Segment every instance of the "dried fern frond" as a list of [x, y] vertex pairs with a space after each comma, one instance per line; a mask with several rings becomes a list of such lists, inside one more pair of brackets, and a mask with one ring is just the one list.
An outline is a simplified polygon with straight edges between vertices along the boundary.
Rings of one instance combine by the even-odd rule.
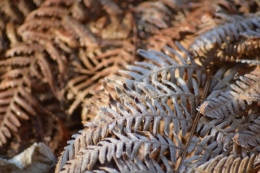
[[239, 129], [238, 133], [236, 133], [232, 139], [233, 139], [234, 143], [238, 145], [243, 147], [244, 148], [249, 149], [249, 148], [253, 150], [254, 149], [258, 150], [259, 140], [259, 121], [258, 117], [259, 113], [256, 113], [251, 115], [247, 118], [248, 120], [245, 125], [244, 127]]
[[4, 0], [0, 2], [0, 14], [1, 18], [0, 25], [0, 54], [2, 50], [3, 51], [2, 53], [12, 46], [16, 44], [17, 43], [19, 43], [20, 39], [17, 35], [17, 31], [16, 30], [19, 25], [23, 22], [25, 17], [32, 11], [40, 5], [40, 3], [38, 4], [34, 3], [34, 1], [27, 1], [21, 0], [20, 2]]
[[[84, 128], [70, 140], [61, 155], [55, 172], [214, 172], [228, 171], [233, 172], [256, 172], [260, 169], [259, 154], [259, 90], [259, 17], [260, 3], [256, 0], [245, 1], [241, 0], [221, 0], [177, 1], [169, 0], [153, 1], [129, 0], [125, 1], [109, 0], [90, 0], [76, 1], [56, 0], [10, 1], [2, 0], [0, 4], [0, 140], [0, 157], [12, 157], [35, 142], [43, 142], [48, 145], [53, 153], [58, 156], [68, 134], [63, 125], [72, 133], [82, 127], [81, 121], [85, 124]], [[151, 49], [155, 50], [144, 51], [140, 49]]]
[[242, 67], [239, 65], [235, 66], [231, 68], [228, 68], [230, 67], [225, 65], [223, 66], [217, 70], [212, 78], [209, 89], [210, 94], [209, 94], [208, 98], [215, 97], [216, 97], [216, 94], [221, 91], [225, 91], [230, 89], [230, 86], [233, 82], [233, 80], [238, 72], [240, 71]]
[[231, 61], [238, 60], [242, 58], [246, 58], [255, 57], [259, 55], [259, 51], [260, 49], [259, 45], [260, 41], [260, 34], [256, 31], [250, 30], [248, 31], [240, 34], [242, 38], [238, 40], [240, 41], [239, 42], [235, 42], [231, 44], [224, 43], [221, 47], [217, 54], [217, 56], [221, 59], [225, 59], [226, 61], [230, 60]]
[[11, 57], [13, 57], [19, 55], [21, 56], [24, 55], [26, 56], [31, 55], [35, 52], [41, 52], [43, 51], [42, 47], [38, 44], [31, 45], [24, 43], [20, 43], [22, 44], [18, 44], [14, 46], [6, 51], [5, 56], [6, 58]]
[[[19, 83], [15, 86], [13, 86], [14, 88], [9, 89], [9, 92], [2, 92], [2, 97], [3, 103], [1, 112], [3, 117], [4, 117], [1, 123], [0, 137], [1, 145], [5, 144], [7, 141], [7, 137], [11, 138], [11, 131], [16, 132], [18, 131], [18, 127], [21, 125], [19, 119], [23, 119], [28, 120], [29, 118], [29, 114], [33, 116], [37, 115], [36, 114], [36, 111], [31, 106], [27, 105], [28, 100], [29, 101], [35, 101], [35, 100], [32, 96], [28, 97], [29, 95], [27, 86], [24, 86], [20, 80]], [[14, 89], [15, 87], [16, 91], [15, 93]], [[6, 94], [9, 93], [8, 95]]]
[[207, 116], [214, 118], [218, 118], [222, 119], [226, 114], [236, 114], [241, 108], [242, 110], [246, 109], [247, 105], [251, 105], [253, 101], [259, 101], [259, 97], [258, 99], [259, 93], [259, 77], [260, 73], [257, 67], [255, 70], [250, 73], [240, 77], [240, 79], [236, 81], [236, 84], [231, 85], [232, 90], [231, 88], [230, 90], [224, 92], [220, 92], [219, 94], [220, 95], [215, 98], [211, 98], [203, 103], [200, 107], [199, 110], [201, 113]]
[[[66, 93], [68, 100], [72, 100], [71, 106], [68, 110], [68, 114], [72, 115], [75, 110], [79, 106], [88, 105], [88, 98], [90, 94], [90, 91], [94, 92], [98, 91], [102, 83], [102, 79], [106, 76], [110, 76], [117, 73], [121, 66], [126, 66], [129, 62], [133, 61], [132, 52], [133, 54], [133, 49], [131, 43], [125, 42], [118, 42], [118, 45], [115, 44], [113, 49], [111, 51], [112, 43], [108, 46], [104, 46], [103, 48], [96, 48], [88, 50], [81, 49], [79, 52], [79, 62], [73, 62], [69, 68], [71, 68], [73, 73], [78, 75], [73, 78], [68, 82], [67, 86]], [[120, 50], [123, 48], [127, 48], [130, 50]], [[82, 119], [83, 121], [86, 119]]]
[[[1, 146], [5, 146], [11, 142], [10, 139], [15, 139], [21, 143], [21, 139], [32, 138], [31, 141], [26, 141], [22, 142], [23, 143], [28, 146], [34, 141], [36, 140], [44, 141], [49, 144], [52, 148], [51, 149], [55, 152], [59, 150], [60, 144], [64, 139], [65, 133], [61, 126], [62, 126], [58, 119], [41, 106], [38, 96], [40, 95], [40, 89], [41, 85], [34, 85], [28, 81], [30, 80], [25, 78], [27, 77], [23, 77], [19, 82], [20, 83], [16, 86], [9, 87], [1, 92], [1, 98], [2, 102], [1, 113], [2, 118], [0, 128], [0, 136]], [[26, 134], [20, 133], [27, 130], [23, 129], [26, 128], [30, 129], [24, 125], [26, 122], [26, 120], [32, 131], [25, 135]], [[56, 138], [57, 143], [48, 140], [51, 137]], [[18, 151], [23, 150], [23, 146], [18, 146]], [[48, 126], [41, 124], [45, 122], [49, 125]], [[20, 136], [23, 135], [23, 137]]]
[[[9, 152], [8, 156], [19, 153], [34, 142], [40, 141], [48, 143], [52, 148], [53, 152], [59, 152], [60, 142], [65, 139], [64, 136], [64, 130], [60, 127], [62, 126], [58, 119], [53, 114], [49, 113], [47, 109], [43, 108], [41, 101], [46, 100], [42, 97], [51, 91], [45, 89], [53, 88], [54, 93], [57, 87], [54, 81], [52, 72], [55, 72], [50, 64], [48, 64], [48, 60], [44, 55], [42, 47], [37, 44], [32, 45], [26, 44], [16, 44], [4, 54], [6, 58], [0, 61], [1, 66], [9, 70], [1, 75], [1, 84], [0, 82], [2, 104], [1, 109], [1, 131], [0, 129], [1, 137], [1, 146], [9, 149], [4, 152]], [[57, 139], [58, 143], [50, 141], [49, 137]], [[42, 122], [48, 122], [49, 126], [42, 126]], [[22, 135], [25, 141], [22, 141]], [[24, 126], [26, 123], [28, 127]], [[13, 145], [17, 147], [10, 147]], [[27, 135], [23, 134], [24, 131]]]
[[234, 146], [229, 142], [231, 142], [233, 137], [234, 137], [236, 131], [241, 124], [245, 123], [245, 120], [243, 119], [234, 119], [237, 117], [233, 116], [226, 116], [223, 120], [217, 119], [215, 119], [211, 120], [210, 118], [202, 117], [200, 118], [196, 131], [202, 138], [209, 136], [214, 136], [215, 138], [216, 143], [218, 147], [223, 148], [224, 151], [227, 151]]
[[[194, 42], [197, 36], [207, 32], [220, 25], [224, 24], [228, 21], [227, 16], [233, 15], [237, 14], [237, 9], [234, 7], [233, 2], [223, 1], [204, 1], [192, 2], [192, 4], [185, 4], [185, 2], [181, 5], [179, 4], [169, 10], [173, 11], [171, 22], [173, 26], [169, 23], [167, 28], [161, 30], [153, 34], [153, 36], [149, 39], [147, 48], [152, 48], [157, 50], [161, 50], [163, 46], [167, 45], [168, 46], [174, 48], [178, 48], [174, 45], [174, 41], [180, 41], [184, 47], [187, 48]], [[164, 1], [162, 2], [168, 5], [168, 1]], [[176, 32], [171, 32], [174, 30]], [[171, 7], [173, 5], [169, 5]]]
[[[138, 133], [127, 133], [127, 136], [116, 133], [113, 134], [119, 139], [110, 138], [106, 138], [102, 140], [98, 143], [98, 147], [89, 145], [85, 150], [80, 151], [75, 157], [75, 161], [71, 160], [71, 165], [65, 166], [64, 172], [70, 171], [75, 172], [79, 171], [82, 172], [89, 170], [102, 169], [103, 166], [107, 165], [111, 165], [110, 169], [114, 169], [122, 172], [126, 172], [141, 171], [139, 172], [148, 171], [162, 171], [159, 165], [157, 165], [158, 160], [161, 160], [165, 165], [167, 172], [171, 172], [171, 166], [167, 163], [170, 161], [175, 162], [181, 153], [180, 150], [180, 146], [174, 144], [170, 138], [164, 137], [159, 134], [155, 136], [148, 132], [142, 132]], [[139, 161], [138, 165], [134, 166], [128, 165], [122, 166], [122, 162], [130, 162], [135, 159]], [[166, 157], [166, 153], [169, 154], [169, 161]], [[140, 163], [144, 167], [139, 167]], [[70, 168], [77, 168], [74, 170]], [[84, 163], [81, 167], [81, 165], [84, 161]], [[80, 167], [80, 170], [77, 169]], [[109, 169], [107, 166], [106, 169]], [[65, 169], [68, 168], [68, 170]]]
[[[252, 155], [247, 157], [242, 158], [232, 155], [226, 156], [220, 155], [214, 158], [213, 158], [207, 162], [202, 164], [197, 165], [193, 165], [193, 166], [194, 169], [187, 170], [183, 169], [180, 171], [185, 172], [229, 172], [239, 172], [243, 173], [252, 172], [253, 170], [255, 171], [257, 170], [252, 169], [254, 162], [256, 159], [256, 155]], [[195, 166], [198, 168], [194, 168]]]
[[[79, 136], [75, 136], [75, 140], [70, 142], [63, 153], [55, 172], [73, 170], [77, 167], [78, 161], [84, 158], [85, 154], [81, 156], [80, 148], [87, 148], [89, 146], [99, 146], [99, 141], [108, 137], [112, 138], [116, 132], [122, 135], [138, 131], [150, 131], [154, 135], [158, 134], [173, 138], [173, 142], [177, 142], [186, 153], [182, 152], [182, 157], [177, 158], [176, 162], [168, 162], [170, 165], [160, 167], [166, 169], [161, 171], [178, 170], [182, 172], [196, 170], [196, 167], [222, 154], [227, 155], [235, 144], [232, 142], [241, 123], [245, 123], [244, 119], [235, 120], [235, 116], [229, 116], [223, 113], [224, 123], [219, 120], [203, 117], [198, 122], [197, 131], [191, 132], [191, 123], [194, 123], [196, 112], [194, 106], [199, 104], [202, 98], [200, 88], [205, 85], [208, 74], [204, 68], [196, 64], [191, 57], [185, 58], [173, 50], [167, 49], [174, 54], [171, 58], [159, 52], [153, 51], [146, 51], [140, 50], [139, 53], [150, 61], [136, 62], [136, 65], [126, 66], [130, 70], [119, 71], [126, 77], [116, 76], [107, 81], [107, 86], [114, 87], [117, 94], [117, 98], [109, 98], [109, 106], [101, 109], [94, 121], [85, 125], [85, 129], [80, 132]], [[209, 91], [213, 93], [218, 89], [225, 89], [228, 93], [232, 88], [238, 93], [237, 85], [242, 82], [238, 81], [229, 87], [236, 74], [240, 69], [238, 65], [229, 70], [224, 66], [222, 70], [215, 72]], [[247, 87], [257, 88], [258, 68], [255, 68], [251, 73], [239, 78], [244, 82], [243, 87], [245, 91]], [[135, 170], [134, 159], [129, 160], [119, 160], [115, 161], [117, 165], [112, 167], [101, 167], [110, 170], [116, 169], [116, 171], [122, 170], [127, 171], [131, 170], [131, 167], [122, 168], [117, 164], [131, 164]], [[83, 168], [88, 169], [95, 171], [95, 167], [92, 166]], [[259, 95], [257, 90], [252, 89], [253, 95]], [[188, 142], [179, 137], [188, 138], [187, 135], [191, 138]], [[226, 82], [221, 85], [215, 85], [221, 81]], [[233, 153], [240, 154], [238, 150], [234, 150]], [[214, 98], [212, 93], [210, 99]], [[95, 158], [100, 157], [95, 154]], [[255, 87], [251, 84], [256, 83]]]
[[[159, 52], [153, 51], [147, 51], [140, 50], [139, 53], [146, 58], [150, 60], [150, 62], [140, 62], [135, 66], [130, 66], [126, 67], [131, 71], [122, 71], [122, 73], [130, 77], [117, 77], [118, 84], [114, 86], [118, 96], [119, 100], [114, 100], [110, 97], [110, 106], [102, 109], [97, 115], [96, 120], [92, 123], [86, 125], [86, 129], [82, 131], [80, 136], [76, 137], [65, 150], [62, 157], [60, 159], [57, 171], [62, 168], [66, 161], [70, 159], [80, 151], [73, 146], [80, 145], [84, 145], [87, 147], [88, 145], [97, 144], [100, 139], [110, 136], [115, 132], [120, 133], [124, 133], [123, 128], [125, 123], [125, 128], [126, 132], [130, 132], [139, 130], [146, 131], [150, 129], [154, 135], [160, 133], [169, 137], [175, 134], [179, 134], [182, 136], [186, 136], [188, 130], [191, 126], [192, 118], [194, 118], [196, 109], [195, 109], [200, 97], [198, 87], [205, 83], [205, 69], [202, 68], [190, 62], [191, 64], [177, 53], [176, 54], [176, 60], [180, 61], [179, 64], [178, 62]], [[195, 73], [199, 78], [195, 79], [192, 77]], [[86, 141], [82, 141], [82, 137], [89, 139]], [[111, 85], [109, 81], [107, 85]]]
[[203, 34], [196, 39], [190, 46], [190, 50], [196, 54], [199, 55], [207, 54], [209, 52], [213, 49], [213, 50], [218, 48], [224, 43], [228, 44], [229, 43], [236, 41], [239, 39], [239, 34], [245, 32], [249, 30], [254, 30], [260, 27], [260, 25], [259, 20], [260, 20], [258, 15], [255, 16], [250, 18], [245, 18], [242, 20], [236, 21], [229, 23], [227, 23], [221, 26], [213, 28], [213, 29]]
[[33, 11], [28, 15], [26, 17], [25, 22], [27, 21], [31, 21], [35, 19], [37, 19], [45, 17], [53, 18], [56, 17], [54, 18], [59, 18], [59, 19], [63, 18], [63, 16], [67, 14], [67, 10], [65, 8], [57, 7], [42, 7]]

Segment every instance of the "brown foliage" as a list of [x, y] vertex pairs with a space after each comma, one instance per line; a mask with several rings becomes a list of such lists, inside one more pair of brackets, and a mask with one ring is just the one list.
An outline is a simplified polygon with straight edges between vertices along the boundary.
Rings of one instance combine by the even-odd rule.
[[[81, 1], [63, 0], [49, 0], [17, 1], [1, 0], [0, 5], [0, 79], [0, 155], [9, 158], [19, 153], [36, 142], [45, 142], [59, 159], [55, 172], [73, 172], [95, 171], [114, 172], [186, 172], [239, 171], [256, 171], [259, 166], [258, 156], [259, 146], [258, 132], [259, 126], [258, 118], [259, 112], [259, 57], [260, 19], [259, 15], [260, 5], [258, 1], [227, 0], [175, 1], [171, 0], [151, 1], [129, 0], [125, 1], [113, 0], [85, 0]], [[64, 151], [60, 154], [70, 136], [80, 129], [84, 129], [70, 141]], [[137, 49], [153, 49], [147, 51]]]

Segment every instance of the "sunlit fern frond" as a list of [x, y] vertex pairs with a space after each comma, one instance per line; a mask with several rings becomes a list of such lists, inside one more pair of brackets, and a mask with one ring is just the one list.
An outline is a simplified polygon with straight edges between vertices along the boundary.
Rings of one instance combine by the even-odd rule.
[[220, 155], [216, 156], [218, 157], [213, 158], [206, 162], [202, 164], [201, 163], [197, 164], [190, 164], [191, 167], [193, 167], [193, 169], [185, 169], [185, 168], [180, 171], [184, 172], [188, 172], [186, 173], [195, 172], [239, 172], [244, 173], [256, 171], [258, 170], [254, 168], [260, 165], [254, 166], [254, 163], [256, 159], [256, 155], [253, 155], [245, 157], [237, 157], [233, 155], [226, 156]]
[[259, 55], [260, 51], [260, 37], [259, 30], [253, 31], [255, 30], [250, 30], [248, 31], [240, 34], [242, 38], [238, 40], [240, 41], [239, 42], [235, 42], [230, 44], [224, 43], [221, 47], [217, 54], [217, 56], [221, 59], [225, 59], [227, 62], [228, 60], [233, 61], [238, 60], [243, 58], [244, 59], [250, 59], [250, 57], [254, 57]]
[[[173, 50], [168, 49], [173, 52], [176, 60], [172, 59], [164, 54], [154, 51], [146, 51], [140, 50], [139, 53], [150, 61], [144, 62], [139, 62], [134, 66], [127, 66], [129, 71], [121, 71], [121, 73], [129, 77], [115, 77], [117, 84], [113, 83], [113, 80], [108, 80], [108, 85], [112, 85], [115, 89], [118, 99], [116, 100], [110, 97], [110, 102], [109, 107], [105, 107], [101, 109], [93, 123], [87, 123], [85, 128], [78, 137], [67, 146], [59, 162], [58, 170], [62, 168], [66, 161], [70, 159], [80, 151], [74, 146], [90, 145], [97, 144], [100, 139], [111, 136], [115, 132], [120, 133], [131, 132], [140, 130], [145, 131], [151, 130], [153, 135], [162, 134], [171, 137], [176, 134], [185, 137], [191, 126], [192, 120], [195, 116], [196, 108], [200, 100], [200, 95], [199, 86], [204, 85], [206, 81], [206, 70], [197, 65], [192, 61], [188, 61]], [[82, 137], [88, 139], [82, 142]], [[175, 139], [179, 142], [184, 141]], [[193, 78], [196, 74], [197, 78]], [[182, 143], [178, 145], [183, 145]]]
[[[247, 67], [248, 69], [243, 69], [239, 64], [230, 69], [226, 66], [217, 71], [212, 71], [213, 74], [208, 73], [206, 69], [195, 63], [192, 56], [186, 51], [186, 56], [182, 57], [178, 52], [172, 49], [165, 49], [174, 55], [168, 56], [160, 52], [139, 50], [139, 54], [148, 60], [147, 61], [137, 62], [133, 65], [126, 66], [127, 70], [121, 70], [120, 73], [125, 76], [115, 76], [106, 81], [106, 85], [114, 89], [116, 93], [116, 98], [109, 97], [109, 104], [105, 107], [101, 107], [95, 119], [91, 122], [85, 124], [85, 129], [81, 131], [79, 135], [75, 136], [75, 140], [70, 141], [59, 161], [55, 172], [73, 170], [78, 167], [79, 162], [85, 156], [80, 149], [90, 146], [99, 146], [99, 141], [108, 138], [115, 138], [114, 134], [118, 133], [125, 136], [129, 133], [140, 131], [149, 131], [155, 136], [159, 134], [165, 137], [173, 138], [173, 143], [177, 142], [182, 156], [175, 159], [176, 163], [172, 161], [164, 162], [170, 165], [161, 166], [162, 171], [169, 172], [179, 171], [182, 172], [188, 171], [192, 172], [199, 166], [220, 155], [227, 156], [230, 152], [239, 156], [246, 154], [244, 150], [236, 147], [235, 139], [237, 130], [241, 129], [241, 123], [246, 125], [246, 121], [242, 116], [247, 116], [245, 112], [241, 112], [241, 116], [235, 114], [235, 112], [229, 112], [222, 115], [220, 119], [215, 116], [203, 117], [199, 118], [195, 106], [200, 104], [200, 109], [204, 108], [201, 102], [208, 92], [210, 100], [215, 96], [233, 89], [238, 92], [238, 84], [246, 91], [250, 85], [253, 89], [249, 93], [254, 96], [259, 95], [258, 90], [258, 68]], [[121, 168], [115, 160], [117, 166], [109, 167], [103, 165], [102, 169], [121, 171], [131, 170], [130, 167]], [[133, 165], [133, 159], [120, 161], [120, 164], [129, 164]], [[95, 166], [90, 163], [91, 167], [84, 167], [84, 170], [95, 170], [99, 162]], [[241, 76], [240, 80], [236, 80], [238, 73], [247, 73], [248, 71], [252, 72]], [[194, 127], [194, 123], [198, 123], [197, 129], [192, 130]], [[94, 154], [91, 157], [99, 158], [98, 153]], [[208, 85], [207, 91], [202, 88]], [[212, 78], [211, 82], [208, 81], [208, 77]], [[231, 83], [237, 81], [235, 85]], [[185, 51], [181, 46], [181, 50]]]
[[260, 94], [259, 87], [259, 77], [260, 73], [258, 68], [255, 69], [255, 70], [250, 73], [243, 76], [240, 76], [239, 80], [236, 80], [236, 83], [231, 85], [231, 89], [226, 91], [221, 91], [218, 96], [210, 98], [201, 105], [199, 109], [200, 112], [205, 115], [214, 118], [222, 118], [227, 114], [234, 114], [238, 113], [240, 109], [244, 110], [247, 106], [252, 104], [254, 102], [258, 102], [259, 100], [259, 92]]
[[[168, 162], [175, 162], [181, 153], [181, 147], [174, 143], [170, 138], [162, 136], [158, 134], [155, 136], [148, 132], [142, 132], [138, 133], [127, 133], [126, 136], [118, 133], [114, 133], [118, 139], [112, 138], [105, 138], [98, 143], [98, 147], [94, 146], [89, 146], [85, 149], [81, 151], [74, 157], [75, 161], [71, 160], [71, 165], [65, 167], [64, 172], [67, 172], [69, 170], [74, 172], [78, 171], [82, 172], [88, 170], [102, 169], [105, 165], [106, 169], [111, 169], [119, 170], [119, 172], [148, 171], [162, 171], [160, 164], [165, 165], [167, 171], [171, 173], [171, 167]], [[133, 161], [133, 163], [129, 165], [122, 166], [122, 163], [130, 163]], [[131, 167], [135, 160], [137, 161], [136, 166]], [[163, 162], [158, 164], [158, 160], [159, 161]], [[70, 168], [77, 168], [74, 170]], [[82, 165], [83, 161], [85, 163]], [[106, 166], [107, 165], [112, 165], [110, 166]], [[167, 156], [169, 159], [168, 161]]]

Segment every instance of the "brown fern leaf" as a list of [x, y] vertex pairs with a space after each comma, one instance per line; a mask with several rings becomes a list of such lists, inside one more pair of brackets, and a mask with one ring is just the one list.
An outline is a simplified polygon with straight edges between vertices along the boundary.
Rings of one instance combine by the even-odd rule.
[[[66, 132], [62, 129], [62, 125], [58, 119], [53, 114], [49, 113], [46, 109], [41, 106], [39, 98], [41, 85], [29, 84], [30, 80], [22, 80], [18, 86], [14, 87], [4, 90], [1, 97], [2, 101], [1, 116], [4, 118], [1, 122], [1, 146], [7, 149], [5, 152], [1, 151], [1, 154], [7, 154], [9, 158], [11, 155], [19, 153], [34, 142], [39, 141], [44, 142], [49, 145], [54, 153], [57, 154], [60, 152], [60, 148], [64, 145], [65, 140], [67, 140], [66, 136]], [[56, 141], [49, 141], [52, 139], [56, 139]], [[8, 150], [8, 154], [6, 153]]]
[[47, 30], [51, 28], [58, 28], [60, 25], [60, 21], [58, 19], [54, 18], [48, 19], [50, 18], [43, 18], [39, 19], [36, 19], [25, 22], [23, 25], [19, 26], [18, 30], [18, 34], [21, 36], [23, 36], [23, 33], [30, 30], [36, 30], [40, 32], [44, 32], [42, 31]]
[[65, 22], [67, 26], [77, 34], [79, 38], [80, 46], [92, 47], [97, 45], [97, 43], [96, 39], [89, 30], [89, 29], [85, 27], [77, 21], [74, 19], [67, 16], [65, 17], [64, 18], [64, 24]]
[[[13, 91], [15, 90], [11, 90], [12, 93], [8, 92], [5, 92], [2, 94], [3, 104], [1, 112], [3, 119], [1, 123], [1, 129], [0, 131], [1, 135], [0, 141], [1, 139], [1, 146], [7, 142], [7, 138], [11, 138], [11, 132], [17, 132], [21, 124], [19, 119], [23, 119], [28, 120], [29, 116], [28, 115], [32, 116], [36, 116], [36, 112], [34, 108], [30, 105], [26, 104], [29, 102], [30, 103], [37, 101], [28, 93], [28, 87], [22, 85], [21, 81], [20, 84], [17, 85], [16, 92]], [[9, 95], [6, 94], [9, 93]]]
[[70, 0], [44, 0], [44, 1], [41, 6], [43, 7], [56, 6], [62, 6], [63, 5], [70, 6], [76, 1]]
[[15, 10], [14, 3], [13, 5], [10, 1], [6, 0], [3, 0], [5, 1], [1, 1], [0, 5], [1, 9], [0, 7], [1, 12], [5, 14], [5, 16], [10, 18], [11, 21], [21, 22], [22, 20], [21, 15], [20, 17], [19, 13], [16, 13]]
[[9, 22], [6, 26], [6, 34], [8, 38], [9, 42], [10, 40], [10, 45], [11, 47], [19, 43], [19, 41], [18, 37], [16, 33], [16, 28], [14, 23]]
[[[64, 141], [66, 134], [62, 128], [62, 125], [58, 119], [53, 114], [49, 113], [47, 109], [42, 106], [40, 102], [45, 100], [47, 93], [50, 93], [50, 87], [55, 91], [57, 87], [54, 81], [52, 72], [56, 72], [51, 69], [53, 65], [48, 64], [48, 59], [43, 55], [45, 55], [41, 46], [37, 44], [32, 45], [26, 44], [17, 44], [6, 52], [6, 59], [0, 61], [1, 66], [2, 66], [9, 70], [1, 75], [1, 97], [2, 101], [1, 115], [2, 119], [1, 124], [1, 146], [7, 148], [6, 152], [1, 150], [1, 154], [6, 154], [9, 156], [19, 153], [34, 142], [39, 141], [46, 142], [56, 154], [60, 152], [60, 147], [64, 145]], [[56, 138], [57, 143], [51, 141], [49, 140]], [[46, 122], [48, 126], [43, 125]]]
[[[0, 17], [1, 15], [0, 27], [0, 52], [4, 50], [7, 50], [11, 46], [19, 42], [20, 38], [18, 37], [17, 36], [16, 32], [17, 26], [21, 24], [26, 16], [26, 15], [32, 11], [40, 5], [39, 3], [38, 5], [32, 1], [27, 1], [23, 0], [19, 1], [12, 1], [4, 0], [0, 2]], [[3, 27], [1, 24], [4, 24]]]
[[26, 17], [25, 22], [28, 21], [30, 21], [34, 19], [38, 19], [40, 18], [47, 17], [51, 18], [53, 17], [61, 19], [63, 16], [67, 14], [67, 10], [65, 8], [57, 7], [42, 7], [33, 11], [28, 15]]
[[110, 50], [110, 46], [104, 46], [104, 52], [100, 49], [90, 50], [84, 51], [82, 48], [79, 53], [79, 57], [80, 63], [74, 62], [72, 68], [76, 69], [74, 73], [79, 74], [68, 82], [66, 94], [69, 96], [70, 100], [74, 100], [70, 107], [68, 112], [70, 116], [74, 111], [80, 104], [85, 105], [89, 104], [87, 98], [90, 91], [97, 91], [100, 87], [102, 83], [102, 78], [112, 75], [117, 73], [120, 68], [127, 65], [127, 63], [133, 61], [132, 52], [126, 51], [122, 51], [122, 48], [127, 48], [131, 50], [132, 48], [129, 46], [133, 46], [129, 43], [125, 42], [119, 42], [118, 47], [116, 44], [113, 50]]
[[32, 55], [33, 53], [38, 51], [41, 52], [43, 51], [42, 47], [38, 44], [36, 44], [30, 45], [25, 43], [21, 43], [21, 44], [16, 45], [6, 51], [5, 56], [6, 57], [13, 57], [19, 55], [17, 56], [21, 55], [19, 56], [26, 55], [24, 56]]
[[[224, 22], [223, 19], [218, 19], [217, 16], [219, 14], [236, 14], [236, 10], [233, 8], [233, 4], [225, 1], [215, 1], [211, 2], [207, 1], [201, 1], [199, 2], [195, 2], [190, 6], [186, 5], [177, 5], [173, 10], [177, 10], [178, 14], [171, 19], [174, 24], [172, 27], [168, 26], [167, 28], [161, 30], [150, 38], [149, 39], [148, 45], [152, 44], [153, 49], [159, 50], [166, 45], [173, 48], [177, 48], [173, 41], [180, 41], [185, 48], [188, 48], [195, 38], [194, 36], [205, 32]], [[183, 11], [179, 11], [181, 8]], [[174, 30], [176, 32], [171, 32]]]

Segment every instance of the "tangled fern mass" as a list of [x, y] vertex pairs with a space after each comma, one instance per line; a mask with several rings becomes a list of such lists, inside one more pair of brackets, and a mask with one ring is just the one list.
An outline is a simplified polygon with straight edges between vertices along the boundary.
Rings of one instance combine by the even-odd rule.
[[254, 0], [124, 0], [0, 0], [0, 173], [107, 173], [127, 172], [194, 173], [256, 173], [260, 171], [260, 0]]

